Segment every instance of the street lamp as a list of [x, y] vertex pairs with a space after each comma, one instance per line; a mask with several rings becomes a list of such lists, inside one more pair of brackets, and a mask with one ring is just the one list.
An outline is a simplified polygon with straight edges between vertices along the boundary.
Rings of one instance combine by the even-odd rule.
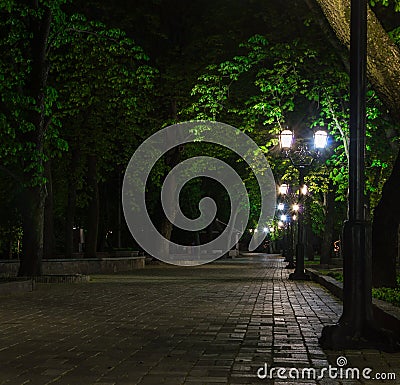
[[314, 145], [317, 150], [323, 150], [327, 145], [328, 135], [326, 131], [322, 130], [319, 130], [314, 133]]
[[294, 135], [292, 131], [290, 130], [284, 130], [280, 133], [279, 137], [280, 145], [283, 150], [290, 149], [292, 146], [294, 138]]
[[[284, 261], [289, 263], [285, 268], [290, 269], [294, 269], [295, 267], [293, 259], [293, 230], [291, 205], [293, 201], [293, 194], [291, 193], [289, 185], [285, 183], [278, 186], [278, 191], [283, 201], [279, 202], [277, 207], [279, 212], [278, 218], [283, 225], [280, 226], [283, 228], [283, 247], [282, 256], [284, 257]], [[290, 135], [288, 134], [289, 139], [293, 137], [290, 130]]]
[[288, 194], [289, 186], [287, 184], [284, 184], [280, 185], [278, 189], [279, 193], [279, 194], [283, 195], [287, 195]]
[[[306, 196], [308, 192], [308, 187], [304, 184], [304, 179], [307, 167], [311, 166], [314, 160], [320, 157], [322, 150], [326, 147], [328, 138], [327, 132], [323, 130], [319, 130], [314, 133], [312, 146], [302, 138], [295, 138], [293, 131], [286, 129], [281, 132], [279, 139], [281, 149], [285, 157], [289, 158], [292, 164], [299, 171], [299, 180], [298, 201], [301, 202], [302, 198]], [[304, 235], [302, 214], [298, 202], [297, 204], [296, 216], [298, 229], [298, 238], [296, 248], [296, 262], [295, 271], [289, 275], [289, 279], [296, 280], [308, 280], [311, 278], [304, 272], [304, 262], [305, 246], [303, 242]]]

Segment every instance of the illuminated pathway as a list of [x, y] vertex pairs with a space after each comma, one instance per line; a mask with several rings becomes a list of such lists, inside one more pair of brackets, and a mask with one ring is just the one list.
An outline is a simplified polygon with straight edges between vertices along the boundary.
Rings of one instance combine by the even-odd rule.
[[[370, 351], [322, 352], [317, 341], [323, 325], [336, 322], [341, 312], [341, 303], [318, 285], [310, 282], [289, 281], [281, 257], [257, 255], [252, 257], [227, 260], [196, 268], [161, 266], [151, 266], [128, 275], [94, 276], [92, 283], [38, 285], [38, 289], [32, 293], [1, 297], [0, 324], [0, 384], [24, 384], [37, 385], [54, 384], [87, 385], [96, 383], [105, 385], [212, 384], [299, 384], [301, 380], [257, 379], [259, 367], [289, 368], [293, 368], [299, 372], [304, 368], [313, 368], [319, 371], [330, 364], [337, 368], [336, 358], [343, 355], [349, 361], [345, 367], [372, 368], [374, 372], [395, 372], [400, 382], [400, 355]], [[326, 374], [323, 380], [303, 380], [308, 384], [353, 384], [362, 382], [330, 380]], [[380, 381], [365, 381], [376, 384]]]

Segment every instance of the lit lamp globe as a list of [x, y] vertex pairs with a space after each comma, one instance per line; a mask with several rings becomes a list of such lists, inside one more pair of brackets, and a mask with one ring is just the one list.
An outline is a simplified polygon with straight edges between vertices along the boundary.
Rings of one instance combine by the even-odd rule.
[[290, 130], [284, 130], [280, 133], [279, 137], [280, 147], [284, 150], [289, 150], [291, 147], [293, 142], [294, 136], [292, 131]]
[[286, 195], [288, 192], [289, 186], [287, 184], [283, 184], [279, 186], [279, 194], [284, 195]]
[[307, 195], [308, 193], [308, 186], [304, 184], [302, 187], [301, 185], [300, 192], [302, 195]]
[[320, 149], [324, 149], [327, 145], [328, 135], [326, 131], [322, 130], [319, 130], [314, 133], [314, 145], [315, 149], [319, 150]]

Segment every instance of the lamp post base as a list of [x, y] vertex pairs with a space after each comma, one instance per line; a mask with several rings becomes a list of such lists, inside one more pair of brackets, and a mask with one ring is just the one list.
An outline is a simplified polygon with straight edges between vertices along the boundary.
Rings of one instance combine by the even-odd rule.
[[310, 276], [307, 274], [303, 272], [299, 271], [295, 271], [289, 275], [289, 279], [292, 280], [302, 280], [306, 281], [311, 280]]
[[288, 265], [285, 266], [285, 269], [295, 269], [296, 266], [295, 265], [293, 261], [287, 261], [289, 262]]
[[323, 328], [321, 336], [318, 341], [322, 348], [332, 350], [355, 349], [376, 349], [388, 352], [396, 352], [400, 351], [400, 343], [398, 337], [391, 331], [380, 329], [367, 322], [361, 330], [357, 329], [357, 330], [346, 323], [341, 323], [339, 320], [339, 323], [335, 325], [330, 325]]

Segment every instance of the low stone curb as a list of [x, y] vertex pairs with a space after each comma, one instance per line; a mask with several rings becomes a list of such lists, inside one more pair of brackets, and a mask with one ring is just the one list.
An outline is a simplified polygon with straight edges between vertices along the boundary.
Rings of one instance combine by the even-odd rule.
[[[85, 275], [96, 274], [108, 274], [125, 272], [129, 272], [137, 269], [141, 269], [145, 267], [145, 256], [139, 256], [137, 257], [109, 257], [93, 258], [71, 259], [46, 259], [42, 261], [42, 270], [44, 274], [53, 275], [60, 275], [64, 274], [68, 275], [79, 274]], [[16, 260], [0, 260], [0, 274], [7, 275], [16, 276], [18, 272], [20, 261]]]
[[6, 281], [0, 282], [0, 295], [6, 294], [10, 294], [22, 292], [30, 292], [34, 290], [35, 285], [35, 281], [31, 279], [25, 279], [27, 278], [23, 279], [17, 279], [9, 281]]
[[[372, 300], [374, 317], [380, 327], [391, 330], [396, 336], [400, 338], [400, 308], [384, 301], [373, 298]], [[335, 296], [343, 301], [343, 283], [336, 280], [332, 277], [319, 274], [318, 270], [310, 269], [306, 269], [306, 271], [314, 281], [318, 283], [324, 287]]]
[[76, 274], [49, 274], [51, 275], [46, 275], [38, 276], [34, 277], [34, 281], [37, 283], [80, 283], [89, 282], [90, 280], [90, 276], [88, 275]]

